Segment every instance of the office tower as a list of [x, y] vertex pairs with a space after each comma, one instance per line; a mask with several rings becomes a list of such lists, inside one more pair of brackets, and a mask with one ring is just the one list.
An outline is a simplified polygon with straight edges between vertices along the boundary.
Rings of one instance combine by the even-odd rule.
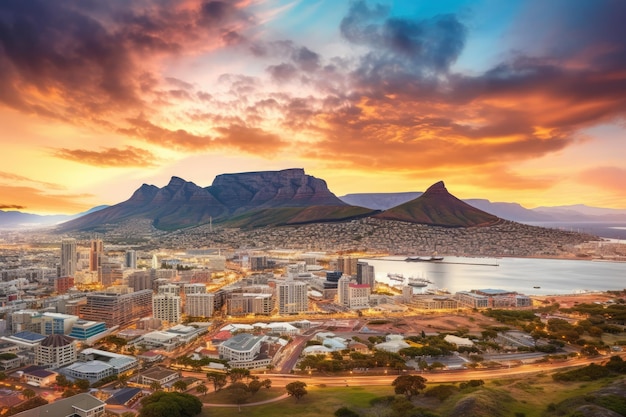
[[152, 303], [153, 317], [164, 322], [173, 323], [180, 323], [181, 305], [181, 297], [167, 293], [163, 293], [153, 297]]
[[63, 239], [61, 245], [61, 254], [59, 276], [61, 277], [74, 276], [76, 271], [77, 260], [76, 239]]
[[108, 329], [114, 326], [124, 327], [132, 324], [134, 320], [152, 315], [152, 290], [147, 289], [145, 290], [130, 292], [116, 292], [110, 291], [89, 293], [86, 297], [86, 304], [81, 309], [81, 318], [92, 321], [98, 321], [105, 322]]
[[375, 283], [375, 279], [374, 266], [370, 265], [365, 262], [358, 262], [356, 269], [356, 279], [358, 284], [365, 284], [369, 285], [371, 289], [374, 289]]
[[338, 304], [345, 307], [349, 307], [349, 285], [351, 281], [350, 277], [344, 274], [338, 281]]
[[123, 276], [123, 271], [121, 265], [117, 263], [103, 262], [98, 268], [98, 281], [106, 288], [116, 283], [121, 283]]
[[186, 296], [185, 305], [185, 314], [192, 317], [210, 317], [213, 315], [215, 298], [214, 294], [204, 292], [206, 293], [198, 293], [190, 294]]
[[306, 282], [290, 280], [277, 283], [277, 290], [278, 308], [279, 314], [297, 314], [308, 310], [308, 301], [307, 286]]
[[251, 256], [249, 260], [250, 266], [250, 270], [255, 271], [259, 271], [263, 270], [267, 268], [267, 256]]
[[148, 289], [153, 289], [153, 278], [151, 274], [147, 271], [135, 271], [127, 277], [127, 285], [135, 290], [133, 291], [138, 291]]
[[91, 241], [90, 245], [89, 266], [89, 270], [93, 272], [97, 272], [98, 268], [101, 264], [104, 253], [103, 243], [102, 240], [97, 239]]
[[135, 269], [137, 268], [137, 255], [135, 250], [128, 250], [125, 254], [125, 266], [126, 268]]
[[350, 257], [344, 257], [340, 256], [337, 260], [337, 270], [341, 271], [345, 275], [355, 276], [356, 274], [357, 263], [358, 259]]

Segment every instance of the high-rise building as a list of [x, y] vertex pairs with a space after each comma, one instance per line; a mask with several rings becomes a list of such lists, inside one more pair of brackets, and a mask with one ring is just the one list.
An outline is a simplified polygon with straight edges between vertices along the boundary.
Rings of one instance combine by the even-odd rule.
[[267, 268], [267, 256], [263, 256], [255, 255], [249, 257], [250, 270], [255, 271], [261, 271]]
[[153, 288], [153, 277], [149, 272], [144, 270], [132, 272], [127, 278], [127, 285], [135, 290], [133, 291], [138, 291]]
[[133, 323], [133, 321], [144, 317], [152, 315], [152, 290], [147, 289], [133, 292], [116, 292], [110, 291], [89, 293], [86, 297], [86, 303], [81, 309], [81, 318], [92, 321], [98, 321], [105, 322], [108, 329], [114, 326], [124, 327]]
[[104, 253], [104, 249], [102, 240], [96, 239], [91, 241], [90, 245], [89, 266], [89, 270], [93, 272], [97, 272], [98, 268], [101, 264]]
[[276, 285], [278, 304], [278, 310], [279, 314], [297, 314], [308, 310], [308, 304], [307, 283], [302, 281], [286, 280]]
[[357, 258], [339, 256], [337, 260], [337, 269], [345, 275], [355, 276], [357, 272], [356, 270], [357, 266]]
[[374, 289], [375, 283], [375, 275], [374, 266], [370, 265], [365, 262], [357, 262], [356, 271], [356, 279], [358, 284], [366, 284], [370, 286], [370, 289]]
[[191, 283], [187, 284], [183, 284], [183, 291], [186, 296], [188, 296], [194, 294], [203, 294], [207, 292], [207, 289], [205, 284], [201, 283]]
[[126, 268], [135, 269], [137, 268], [137, 255], [135, 250], [127, 250], [125, 254], [125, 266]]
[[338, 304], [345, 307], [349, 307], [349, 285], [351, 281], [351, 276], [343, 275], [338, 281]]
[[348, 308], [353, 309], [362, 309], [369, 308], [369, 301], [371, 290], [370, 286], [367, 284], [359, 284], [355, 282], [351, 282], [348, 286]]
[[61, 277], [71, 276], [72, 278], [76, 274], [77, 261], [77, 257], [76, 240], [69, 238], [67, 239], [63, 239], [61, 245], [61, 253], [59, 275]]
[[159, 285], [158, 287], [158, 291], [157, 291], [159, 295], [163, 295], [166, 294], [174, 296], [179, 296], [180, 294], [180, 288], [178, 285], [174, 284], [167, 284], [163, 285]]
[[185, 305], [185, 314], [192, 317], [212, 317], [214, 310], [215, 297], [213, 293], [200, 293], [190, 294], [186, 296]]
[[123, 273], [122, 266], [118, 263], [106, 262], [102, 262], [98, 268], [98, 280], [102, 286], [106, 288], [116, 283], [121, 283], [123, 277]]
[[181, 297], [167, 293], [154, 295], [152, 302], [153, 317], [162, 321], [170, 323], [180, 323], [181, 307]]

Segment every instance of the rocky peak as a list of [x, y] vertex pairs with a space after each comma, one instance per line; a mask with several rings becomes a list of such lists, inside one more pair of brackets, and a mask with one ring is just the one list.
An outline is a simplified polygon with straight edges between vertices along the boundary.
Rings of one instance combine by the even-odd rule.
[[433, 194], [449, 194], [448, 190], [447, 190], [443, 181], [438, 181], [440, 182], [435, 183], [428, 188], [424, 193], [424, 195]]

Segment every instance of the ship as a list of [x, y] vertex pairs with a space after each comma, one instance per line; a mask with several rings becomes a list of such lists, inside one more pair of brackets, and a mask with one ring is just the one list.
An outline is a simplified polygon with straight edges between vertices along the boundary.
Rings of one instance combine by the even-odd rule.
[[425, 287], [429, 284], [433, 284], [431, 283], [433, 282], [425, 278], [420, 278], [410, 277], [408, 280], [408, 285], [414, 287]]
[[444, 258], [441, 256], [410, 256], [406, 258], [405, 259], [406, 262], [425, 262], [442, 261]]
[[396, 273], [388, 273], [387, 276], [390, 280], [399, 281], [403, 282], [405, 279], [405, 278], [402, 274]]

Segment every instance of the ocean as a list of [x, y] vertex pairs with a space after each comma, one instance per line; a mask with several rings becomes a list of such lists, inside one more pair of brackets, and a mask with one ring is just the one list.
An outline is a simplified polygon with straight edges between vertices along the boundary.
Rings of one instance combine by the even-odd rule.
[[478, 289], [500, 289], [530, 295], [547, 295], [570, 294], [591, 291], [620, 290], [626, 288], [626, 262], [613, 262], [578, 260], [543, 259], [527, 258], [480, 258], [446, 257], [440, 262], [405, 262], [400, 256], [374, 259], [359, 259], [374, 266], [376, 280], [388, 284], [399, 284], [387, 278], [388, 273], [397, 273], [409, 277], [425, 278], [433, 282], [424, 288], [415, 288], [416, 294], [431, 289], [444, 289], [450, 292]]

